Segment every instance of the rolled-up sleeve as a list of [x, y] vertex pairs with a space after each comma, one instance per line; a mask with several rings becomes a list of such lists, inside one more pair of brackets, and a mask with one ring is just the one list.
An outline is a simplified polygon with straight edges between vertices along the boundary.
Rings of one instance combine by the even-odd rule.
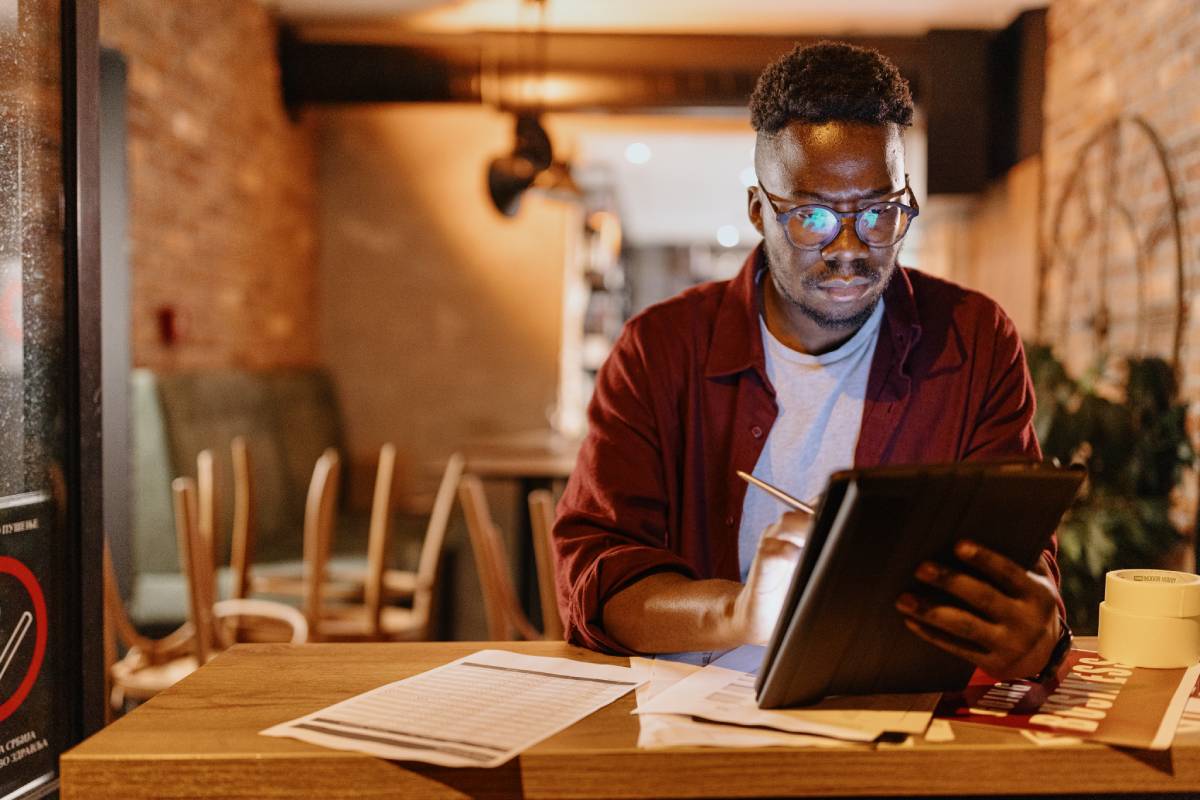
[[603, 626], [603, 606], [615, 594], [654, 572], [672, 571], [696, 578], [695, 569], [667, 546], [668, 507], [672, 501], [665, 476], [662, 412], [655, 409], [653, 386], [635, 319], [627, 326], [599, 373], [589, 411], [589, 431], [559, 507], [553, 535], [557, 570], [558, 602], [568, 641], [595, 650], [624, 654], [633, 653], [607, 634]]
[[977, 341], [985, 344], [976, 354], [979, 370], [985, 370], [984, 391], [980, 399], [977, 415], [964, 453], [964, 460], [990, 460], [1023, 459], [1040, 462], [1042, 455], [1034, 430], [1035, 396], [1021, 341], [1014, 325], [998, 306], [992, 306], [993, 319], [987, 320], [993, 329], [990, 338], [984, 331], [977, 335]]
[[[1021, 340], [1013, 323], [999, 307], [994, 307], [992, 325], [994, 333], [991, 339], [990, 358], [981, 359], [981, 366], [986, 363], [988, 372], [979, 412], [968, 443], [964, 460], [1027, 460], [1033, 462], [1041, 461], [1042, 453], [1034, 430], [1035, 393]], [[1042, 555], [1057, 584], [1061, 581], [1057, 557], [1057, 536], [1052, 536]], [[1059, 597], [1060, 612], [1065, 615], [1065, 606]], [[989, 341], [982, 333], [977, 341]]]

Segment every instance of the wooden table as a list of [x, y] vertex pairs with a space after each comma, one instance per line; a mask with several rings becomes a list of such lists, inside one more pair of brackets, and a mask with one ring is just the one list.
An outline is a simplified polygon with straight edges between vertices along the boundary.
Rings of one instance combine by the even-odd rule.
[[[1038, 748], [1015, 734], [956, 724], [955, 743], [881, 749], [714, 749], [636, 750], [637, 724], [632, 693], [496, 769], [454, 769], [390, 761], [255, 734], [260, 730], [490, 645], [474, 643], [239, 645], [64, 755], [61, 764], [63, 798], [159, 798], [192, 797], [259, 798], [526, 797], [530, 798], [938, 795], [1176, 793], [1182, 796], [1200, 791], [1200, 736], [1180, 737], [1170, 752], [1121, 751], [1101, 745]], [[597, 655], [559, 642], [495, 644], [522, 653], [623, 664], [626, 660]]]
[[525, 481], [542, 481], [563, 480], [570, 476], [576, 462], [581, 440], [569, 438], [551, 430], [535, 430], [516, 433], [475, 438], [463, 444], [463, 452], [466, 459], [466, 470], [481, 477], [515, 479]]

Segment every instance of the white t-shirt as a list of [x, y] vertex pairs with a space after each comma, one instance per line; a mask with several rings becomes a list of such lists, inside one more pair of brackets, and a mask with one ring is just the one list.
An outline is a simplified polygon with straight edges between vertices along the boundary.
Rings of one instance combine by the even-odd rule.
[[[853, 466], [869, 373], [883, 316], [882, 299], [869, 318], [849, 340], [834, 351], [815, 356], [794, 351], [775, 338], [760, 316], [767, 374], [775, 389], [779, 412], [752, 473], [757, 477], [780, 488], [800, 500], [809, 501], [823, 491], [830, 473]], [[753, 486], [748, 485], [743, 506], [738, 543], [741, 579], [745, 581], [763, 530], [789, 509], [776, 499]]]

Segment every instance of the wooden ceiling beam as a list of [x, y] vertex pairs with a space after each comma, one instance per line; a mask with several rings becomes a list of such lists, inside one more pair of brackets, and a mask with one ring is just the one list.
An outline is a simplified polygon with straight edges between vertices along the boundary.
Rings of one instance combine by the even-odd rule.
[[[625, 112], [677, 108], [745, 109], [759, 73], [767, 64], [796, 45], [820, 41], [817, 37], [739, 35], [548, 33], [403, 34], [374, 32], [365, 42], [363, 31], [324, 34], [320, 42], [283, 28], [279, 50], [284, 98], [290, 109], [312, 104], [381, 103], [483, 103], [505, 110]], [[978, 192], [1017, 161], [1039, 152], [1045, 41], [1044, 11], [1025, 12], [1005, 31], [937, 30], [915, 37], [838, 37], [845, 41], [879, 50], [897, 65], [925, 114], [928, 140], [928, 190], [932, 193]]]
[[[286, 30], [281, 38], [280, 53], [285, 99], [290, 105], [367, 102], [487, 102], [505, 108], [535, 105], [550, 111], [587, 109], [626, 110], [665, 107], [744, 107], [759, 73], [765, 65], [797, 44], [818, 40], [789, 37], [635, 34], [531, 34], [495, 33], [407, 36], [386, 42], [308, 41]], [[876, 48], [893, 59], [916, 91], [921, 82], [923, 39], [919, 37], [849, 38], [854, 43]]]

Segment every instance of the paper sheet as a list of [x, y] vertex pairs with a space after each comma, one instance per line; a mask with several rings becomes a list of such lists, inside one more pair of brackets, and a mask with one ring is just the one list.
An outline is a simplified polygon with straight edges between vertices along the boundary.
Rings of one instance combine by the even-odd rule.
[[766, 727], [789, 732], [831, 737], [851, 741], [873, 741], [885, 732], [920, 734], [927, 728], [940, 694], [902, 694], [827, 698], [817, 704], [799, 709], [771, 710], [758, 709], [754, 689], [755, 678], [752, 674], [710, 665], [689, 675], [637, 709], [636, 714], [659, 713], [690, 715], [717, 722]]
[[[1021, 730], [1020, 733], [1025, 738], [1036, 745], [1044, 747], [1050, 747], [1073, 746], [1082, 744], [1083, 740], [1079, 738], [1049, 733], [1043, 731], [1025, 730]], [[937, 722], [942, 720], [934, 720]]]
[[1184, 708], [1176, 733], [1181, 734], [1193, 734], [1200, 733], [1200, 681], [1198, 681], [1193, 688]]
[[1065, 740], [1088, 740], [1121, 746], [1160, 750], [1169, 749], [1200, 677], [1200, 664], [1187, 669], [1152, 669], [1131, 667], [1101, 658], [1097, 652], [1072, 649], [1060, 666], [1056, 680], [1043, 684], [1020, 680], [997, 681], [977, 671], [963, 691], [946, 694], [937, 716], [971, 724], [1045, 733], [1058, 736], [1025, 736], [1041, 745], [1062, 745]]
[[526, 656], [504, 651], [483, 650], [437, 668], [366, 692], [305, 716], [260, 732], [266, 736], [294, 738], [330, 748], [363, 752], [385, 758], [419, 761], [453, 767], [495, 767], [634, 689], [638, 682], [629, 668], [579, 662], [566, 659]]
[[933, 719], [924, 735], [924, 742], [929, 743], [940, 744], [954, 741], [956, 737], [948, 720]]
[[[735, 747], [790, 746], [849, 747], [849, 743], [831, 738], [703, 721], [685, 715], [644, 713], [638, 715], [640, 727], [638, 747], [644, 749], [692, 746]], [[699, 666], [669, 661], [634, 657], [629, 660], [636, 677], [644, 682], [637, 690], [637, 701], [640, 708], [655, 696], [689, 675], [699, 670]]]

